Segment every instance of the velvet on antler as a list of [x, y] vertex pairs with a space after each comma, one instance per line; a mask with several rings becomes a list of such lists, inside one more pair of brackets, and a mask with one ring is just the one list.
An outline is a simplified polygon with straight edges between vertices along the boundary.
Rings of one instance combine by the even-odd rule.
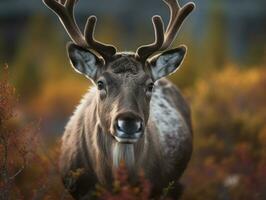
[[114, 46], [101, 43], [94, 38], [94, 32], [96, 24], [97, 19], [94, 15], [89, 17], [86, 25], [85, 28], [84, 34], [82, 34], [82, 33], [76, 22], [74, 15], [74, 8], [78, 0], [43, 0], [43, 1], [59, 18], [65, 29], [72, 40], [75, 44], [85, 49], [90, 49], [94, 50], [100, 54], [106, 61], [116, 54], [116, 49]]
[[155, 16], [152, 18], [155, 34], [155, 39], [154, 43], [147, 45], [142, 46], [138, 48], [136, 53], [139, 58], [144, 61], [156, 52], [158, 51], [162, 51], [170, 47], [175, 38], [176, 38], [178, 31], [186, 17], [191, 13], [195, 6], [194, 3], [191, 2], [182, 7], [179, 4], [177, 0], [163, 0], [168, 6], [170, 10], [170, 18], [166, 31], [164, 31], [164, 26], [162, 20], [160, 16]]

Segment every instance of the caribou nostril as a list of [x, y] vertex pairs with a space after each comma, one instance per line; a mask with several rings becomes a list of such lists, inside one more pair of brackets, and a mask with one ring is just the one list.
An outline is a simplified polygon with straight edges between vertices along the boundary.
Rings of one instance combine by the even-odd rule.
[[118, 130], [128, 134], [133, 134], [138, 132], [141, 131], [142, 127], [142, 125], [141, 121], [132, 119], [118, 119], [117, 122], [117, 126]]

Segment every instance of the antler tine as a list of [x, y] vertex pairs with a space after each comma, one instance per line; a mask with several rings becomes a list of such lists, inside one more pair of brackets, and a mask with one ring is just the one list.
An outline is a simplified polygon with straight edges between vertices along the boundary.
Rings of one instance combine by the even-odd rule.
[[106, 45], [95, 40], [93, 36], [95, 27], [96, 19], [96, 17], [94, 16], [89, 17], [85, 28], [85, 37], [82, 33], [76, 22], [74, 15], [74, 8], [78, 0], [43, 0], [44, 4], [49, 8], [58, 16], [66, 31], [74, 43], [81, 47], [86, 49], [90, 48], [94, 50], [104, 57], [106, 59], [112, 57], [116, 52], [116, 48], [110, 45]]
[[164, 25], [161, 17], [159, 16], [153, 16], [152, 20], [155, 34], [155, 39], [154, 43], [148, 45], [144, 45], [138, 48], [137, 53], [141, 58], [141, 59], [146, 60], [152, 53], [150, 52], [154, 52], [158, 50], [163, 45], [164, 39]]
[[182, 8], [176, 0], [164, 0], [164, 1], [168, 6], [170, 9], [170, 20], [167, 29], [165, 33], [165, 40], [160, 50], [164, 50], [168, 48], [172, 43], [176, 36], [181, 26], [185, 19], [193, 10], [195, 6], [194, 3], [188, 3], [184, 6]]
[[172, 20], [176, 17], [178, 13], [181, 8], [181, 7], [178, 1], [174, 0], [162, 0], [166, 3], [170, 10], [170, 19], [167, 29], [170, 27], [168, 26], [174, 22], [170, 21]]
[[98, 41], [94, 38], [94, 33], [97, 20], [96, 16], [90, 16], [87, 21], [84, 32], [85, 38], [88, 44], [89, 44], [93, 47], [99, 51], [97, 52], [101, 52], [101, 56], [106, 60], [115, 54], [117, 50], [116, 49], [114, 46], [110, 45], [104, 44]]
[[[65, 0], [64, 6], [65, 6], [68, 11], [69, 12], [73, 14], [74, 16], [74, 8], [75, 4], [79, 1], [77, 0]], [[64, 0], [60, 0], [62, 1]]]
[[64, 5], [62, 1], [62, 0], [59, 2], [55, 0], [43, 0], [44, 3], [58, 16], [66, 31], [72, 40], [74, 42], [78, 45], [84, 48], [87, 48], [88, 46], [87, 42], [85, 41], [84, 37], [81, 32], [79, 28], [76, 23], [74, 16], [74, 6], [77, 1], [75, 0], [66, 0]]
[[[191, 2], [187, 4], [183, 7], [180, 6], [177, 0], [163, 0], [168, 6], [170, 10], [170, 18], [166, 31], [161, 35], [164, 35], [159, 38], [163, 38], [163, 42], [160, 42], [161, 46], [157, 45], [154, 45], [156, 42], [150, 45], [147, 45], [139, 47], [137, 51], [137, 55], [143, 60], [145, 60], [150, 56], [157, 51], [161, 51], [166, 49], [170, 47], [176, 36], [183, 22], [187, 16], [191, 13], [195, 6], [193, 2], [192, 4]], [[154, 28], [157, 32], [158, 34], [158, 32], [157, 28]]]

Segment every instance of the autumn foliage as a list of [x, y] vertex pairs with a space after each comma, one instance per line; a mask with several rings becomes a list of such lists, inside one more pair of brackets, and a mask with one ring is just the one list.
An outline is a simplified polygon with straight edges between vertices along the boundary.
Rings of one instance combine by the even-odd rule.
[[115, 180], [113, 184], [113, 188], [111, 190], [107, 190], [107, 189], [100, 186], [97, 187], [96, 192], [96, 196], [101, 200], [118, 200], [122, 199], [127, 200], [137, 200], [135, 199], [144, 200], [148, 200], [150, 196], [151, 188], [150, 182], [146, 180], [143, 173], [139, 173], [139, 181], [138, 185], [132, 186], [134, 185], [129, 184], [128, 177], [127, 169], [123, 163], [121, 163], [121, 167], [117, 170]]
[[185, 175], [186, 182], [188, 186], [183, 199], [230, 199], [253, 200], [260, 200], [266, 198], [266, 94], [265, 90], [266, 86], [266, 68], [255, 68], [247, 70], [242, 70], [238, 69], [234, 66], [230, 66], [225, 69], [208, 75], [208, 77], [198, 81], [194, 89], [190, 91], [190, 96], [192, 104], [195, 138], [195, 142], [193, 159], [189, 169]]
[[[225, 199], [239, 200], [259, 200], [266, 199], [266, 95], [265, 91], [266, 85], [266, 69], [261, 67], [242, 70], [235, 66], [229, 66], [224, 69], [211, 72], [205, 77], [201, 77], [196, 80], [194, 85], [184, 89], [186, 96], [192, 107], [194, 134], [194, 154], [187, 170], [182, 179], [185, 189], [182, 199], [187, 200]], [[50, 140], [43, 139], [42, 130], [38, 128], [45, 122], [37, 118], [33, 121], [26, 120], [27, 113], [23, 112], [18, 100], [14, 87], [9, 83], [7, 69], [1, 68], [0, 95], [0, 175], [0, 199], [73, 199], [63, 187], [58, 169], [58, 159], [60, 146], [59, 135]], [[126, 169], [122, 167], [118, 171], [111, 190], [96, 185], [94, 197], [98, 199], [109, 200], [123, 199], [127, 200], [140, 199], [150, 199], [152, 185], [140, 173], [140, 180], [139, 185], [133, 186], [128, 183]], [[50, 112], [49, 116], [53, 116], [53, 110], [46, 109], [45, 113]], [[60, 92], [59, 98], [64, 99], [64, 92]], [[159, 199], [164, 199], [164, 195], [162, 195]], [[34, 100], [33, 106], [36, 107]]]
[[8, 76], [7, 65], [2, 71], [3, 73], [0, 83], [0, 146], [0, 199], [19, 198], [20, 196], [20, 189], [16, 186], [15, 182], [17, 177], [24, 171], [28, 164], [31, 159], [33, 158], [36, 147], [36, 137], [35, 133], [36, 131], [32, 125], [30, 124], [23, 126], [16, 121], [16, 115], [15, 110], [17, 103], [17, 99], [15, 93], [15, 89], [9, 84], [8, 80]]
[[[11, 199], [43, 199], [52, 194], [54, 199], [58, 199], [57, 193], [64, 194], [62, 187], [60, 192], [53, 192], [61, 188], [56, 186], [56, 184], [61, 185], [60, 177], [57, 171], [57, 157], [58, 153], [55, 148], [52, 153], [42, 151], [42, 142], [39, 136], [39, 122], [37, 121], [29, 123], [24, 123], [24, 118], [20, 115], [17, 95], [14, 88], [9, 81], [8, 67], [6, 66], [1, 69], [0, 92], [0, 199], [6, 200]], [[56, 189], [50, 189], [51, 186]]]

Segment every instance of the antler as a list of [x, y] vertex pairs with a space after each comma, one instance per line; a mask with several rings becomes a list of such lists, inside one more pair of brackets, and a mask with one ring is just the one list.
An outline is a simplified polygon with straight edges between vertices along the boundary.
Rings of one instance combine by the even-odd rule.
[[142, 46], [137, 49], [137, 55], [141, 58], [139, 59], [145, 60], [150, 56], [157, 51], [162, 51], [170, 47], [175, 38], [176, 38], [178, 31], [186, 17], [191, 13], [195, 6], [194, 3], [191, 2], [182, 7], [179, 4], [177, 0], [163, 0], [168, 6], [170, 10], [170, 18], [169, 23], [165, 32], [164, 31], [164, 25], [162, 20], [160, 16], [155, 16], [152, 18], [154, 30], [155, 32], [155, 39], [154, 43], [147, 45]]
[[74, 43], [84, 48], [90, 48], [94, 50], [100, 54], [105, 60], [110, 58], [114, 55], [116, 54], [116, 49], [114, 46], [101, 43], [94, 38], [94, 32], [96, 24], [97, 18], [94, 16], [90, 16], [87, 21], [85, 28], [84, 35], [83, 35], [78, 26], [74, 17], [74, 10], [75, 4], [79, 1], [77, 0], [43, 0], [46, 6], [52, 10], [58, 16], [66, 31]]

